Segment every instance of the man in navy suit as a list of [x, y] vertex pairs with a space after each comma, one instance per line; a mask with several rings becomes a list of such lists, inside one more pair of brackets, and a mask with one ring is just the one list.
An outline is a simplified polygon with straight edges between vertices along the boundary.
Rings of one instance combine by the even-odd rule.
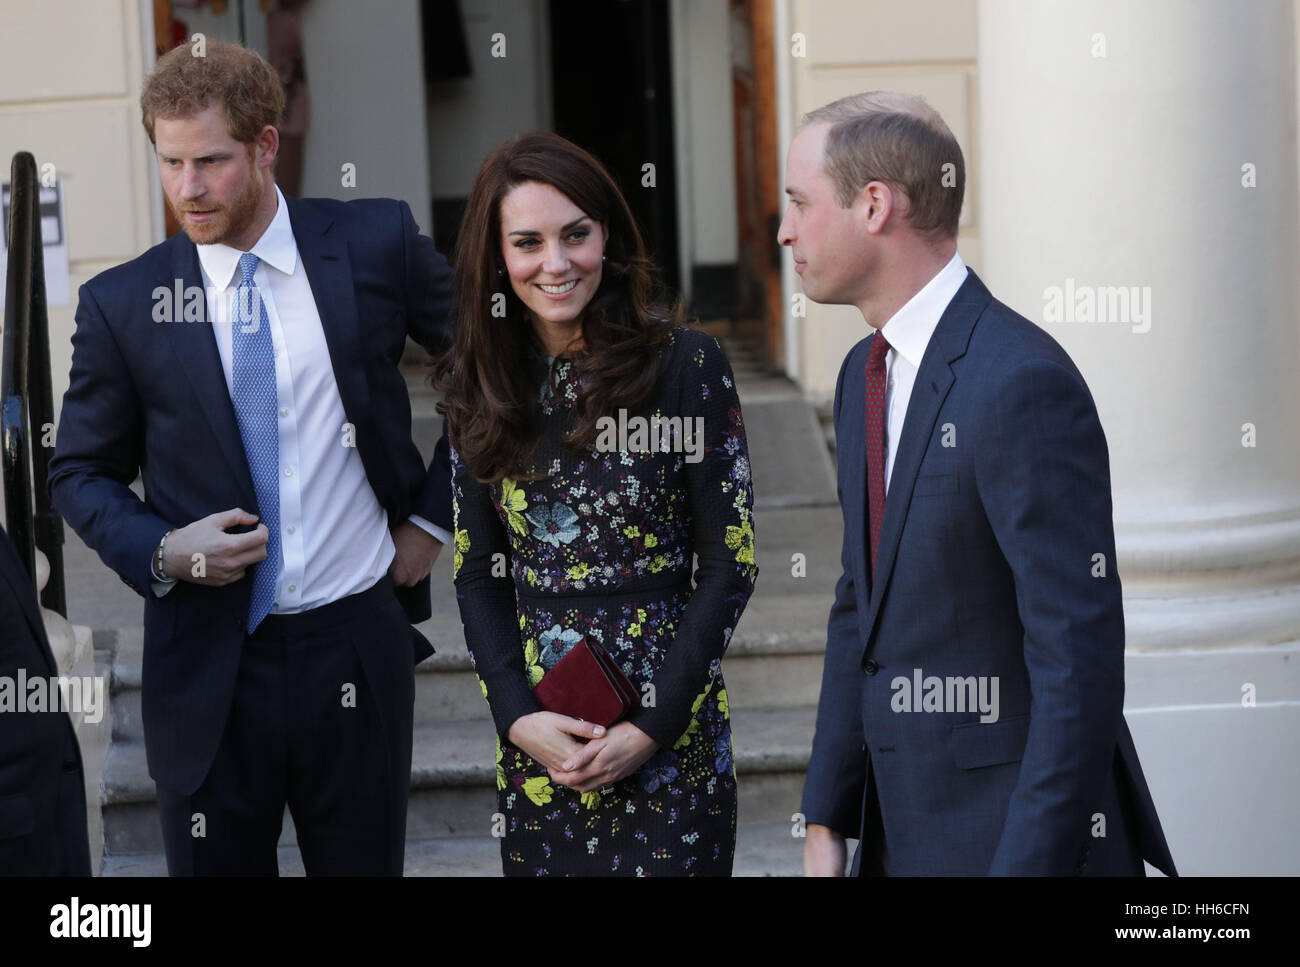
[[[412, 442], [410, 403], [399, 363], [408, 334], [432, 351], [444, 345], [450, 272], [401, 201], [286, 200], [272, 180], [284, 94], [270, 65], [239, 46], [209, 43], [203, 57], [182, 46], [161, 58], [142, 95], [143, 123], [154, 145], [166, 199], [184, 231], [131, 262], [100, 274], [80, 288], [72, 368], [48, 484], [59, 511], [127, 584], [145, 597], [142, 699], [146, 752], [158, 799], [171, 874], [276, 874], [276, 843], [287, 803], [308, 874], [401, 874], [412, 743], [414, 665], [433, 650], [410, 625], [430, 616], [429, 572], [451, 525], [449, 465], [444, 441], [427, 469]], [[129, 487], [139, 472], [144, 499]]]
[[1107, 445], [1088, 387], [1066, 353], [1044, 331], [996, 300], [955, 251], [965, 174], [960, 147], [941, 117], [920, 98], [875, 92], [847, 97], [811, 113], [790, 147], [787, 166], [789, 205], [777, 239], [791, 247], [806, 296], [817, 302], [855, 305], [874, 332], [851, 349], [839, 374], [834, 402], [839, 492], [844, 522], [841, 574], [832, 608], [816, 730], [802, 806], [807, 825], [803, 866], [808, 875], [843, 875], [847, 838], [859, 838], [852, 875], [1143, 875], [1144, 859], [1171, 876], [1176, 873], [1123, 715], [1124, 617], [1114, 544]]

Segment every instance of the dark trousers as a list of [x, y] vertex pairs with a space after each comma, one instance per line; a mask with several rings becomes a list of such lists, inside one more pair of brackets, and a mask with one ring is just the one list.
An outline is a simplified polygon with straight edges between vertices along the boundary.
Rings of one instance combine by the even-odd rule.
[[302, 614], [268, 616], [244, 643], [231, 710], [211, 770], [192, 796], [157, 787], [168, 870], [171, 875], [278, 875], [277, 846], [286, 804], [292, 817], [307, 875], [402, 875], [410, 777], [414, 691], [411, 628], [394, 595], [392, 580], [386, 577], [371, 589]]
[[888, 876], [888, 858], [873, 768], [868, 756], [866, 785], [863, 814], [864, 818], [863, 833], [851, 867], [850, 876]]

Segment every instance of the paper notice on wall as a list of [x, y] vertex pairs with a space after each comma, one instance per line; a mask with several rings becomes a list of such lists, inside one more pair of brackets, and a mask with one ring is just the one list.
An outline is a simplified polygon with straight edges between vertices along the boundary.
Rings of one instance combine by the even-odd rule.
[[[52, 184], [40, 187], [39, 194], [46, 300], [47, 306], [65, 306], [70, 304], [70, 285], [69, 262], [61, 180], [56, 180]], [[3, 210], [3, 247], [0, 251], [0, 262], [4, 267], [4, 272], [0, 272], [0, 307], [4, 304], [8, 270], [10, 219], [10, 185], [7, 181], [0, 184], [0, 200]]]

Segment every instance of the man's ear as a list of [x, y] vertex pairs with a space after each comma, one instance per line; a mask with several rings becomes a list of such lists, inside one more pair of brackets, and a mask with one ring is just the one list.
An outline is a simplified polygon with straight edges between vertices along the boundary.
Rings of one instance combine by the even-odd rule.
[[889, 185], [881, 181], [870, 181], [859, 190], [858, 205], [866, 222], [865, 226], [868, 232], [874, 234], [883, 231], [891, 216], [897, 209], [895, 192]]
[[279, 138], [278, 130], [273, 125], [265, 125], [252, 146], [256, 164], [260, 167], [271, 168], [278, 154]]

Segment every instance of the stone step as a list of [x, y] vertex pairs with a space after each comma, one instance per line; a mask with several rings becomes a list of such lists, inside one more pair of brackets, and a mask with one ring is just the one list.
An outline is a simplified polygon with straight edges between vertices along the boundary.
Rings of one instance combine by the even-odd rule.
[[[434, 723], [415, 728], [407, 836], [413, 839], [487, 835], [496, 811], [494, 733], [490, 720]], [[811, 747], [815, 707], [734, 710], [733, 737], [737, 774], [740, 785], [740, 814], [746, 822], [789, 823], [798, 806]], [[115, 741], [109, 749], [104, 775], [103, 800], [105, 846], [107, 855], [162, 853], [154, 783], [149, 779], [142, 741]], [[288, 846], [295, 842], [291, 821], [287, 817], [280, 843]]]
[[[754, 614], [743, 618], [722, 665], [732, 707], [741, 709], [784, 708], [815, 705], [818, 699], [824, 654], [824, 626], [830, 601], [811, 595], [781, 602], [780, 617], [786, 620], [778, 625], [767, 602], [757, 603]], [[442, 650], [416, 668], [416, 724], [485, 719], [491, 716], [462, 639], [458, 637], [448, 647], [442, 644], [448, 636], [430, 636]], [[801, 628], [787, 626], [800, 618], [814, 633], [808, 634]]]
[[[781, 378], [765, 378], [746, 381], [749, 390], [741, 393], [755, 498], [756, 508], [835, 507], [837, 502], [834, 467], [827, 443], [826, 432], [820, 424], [816, 408]], [[432, 453], [442, 432], [442, 420], [433, 410], [433, 397], [413, 403], [412, 437], [422, 453]]]
[[[814, 411], [807, 404], [778, 393], [746, 405], [745, 414], [750, 437], [751, 463], [756, 492], [756, 546], [761, 575], [755, 599], [783, 593], [830, 593], [838, 576], [841, 521], [835, 498], [834, 477]], [[68, 619], [75, 625], [84, 625], [94, 630], [96, 647], [104, 647], [120, 632], [139, 634], [143, 616], [143, 601], [100, 561], [70, 528], [65, 528], [65, 573], [68, 589]], [[434, 569], [434, 614], [457, 616], [450, 574], [451, 553], [443, 553]], [[414, 420], [422, 452], [430, 455], [440, 433], [440, 423], [432, 415]], [[791, 553], [804, 553], [807, 561], [807, 579], [790, 580]]]
[[[826, 432], [821, 424], [816, 406], [804, 398], [796, 385], [784, 377], [765, 374], [753, 349], [726, 341], [744, 414], [757, 507], [832, 506], [836, 503], [835, 475]], [[422, 453], [431, 454], [442, 432], [442, 419], [433, 410], [438, 397], [408, 369], [408, 388], [412, 394], [413, 438]]]
[[[837, 508], [770, 508], [758, 515], [756, 550], [759, 573], [758, 583], [729, 647], [724, 668], [736, 708], [815, 704], [825, 640], [826, 622], [839, 573], [840, 519]], [[440, 554], [433, 573], [433, 618], [418, 626], [439, 652], [417, 668], [416, 720], [426, 722], [485, 717], [488, 710], [472, 677], [451, 576], [451, 554]], [[111, 686], [115, 737], [138, 739], [143, 735], [140, 719], [142, 629], [137, 625], [99, 634], [116, 643]], [[772, 659], [755, 665], [746, 659], [763, 655]]]
[[[500, 841], [490, 836], [448, 836], [418, 839], [408, 837], [405, 861], [405, 876], [465, 876], [492, 877], [501, 875]], [[738, 823], [736, 850], [733, 875], [742, 877], [797, 876], [802, 872], [802, 839], [793, 837], [791, 823], [743, 823]], [[111, 856], [105, 862], [103, 876], [125, 877], [166, 876], [165, 857], [160, 853]], [[282, 845], [279, 850], [279, 868], [282, 876], [304, 876], [302, 859], [295, 845]]]
[[[825, 625], [831, 598], [821, 594], [793, 594], [782, 597], [753, 597], [729, 646], [723, 669], [732, 706], [741, 709], [816, 705], [824, 657]], [[417, 725], [489, 718], [490, 711], [474, 674], [459, 622], [443, 613], [419, 627], [439, 651], [416, 668], [415, 721]], [[141, 631], [126, 629], [119, 632], [112, 679], [112, 731], [115, 740], [143, 740], [140, 683]]]

